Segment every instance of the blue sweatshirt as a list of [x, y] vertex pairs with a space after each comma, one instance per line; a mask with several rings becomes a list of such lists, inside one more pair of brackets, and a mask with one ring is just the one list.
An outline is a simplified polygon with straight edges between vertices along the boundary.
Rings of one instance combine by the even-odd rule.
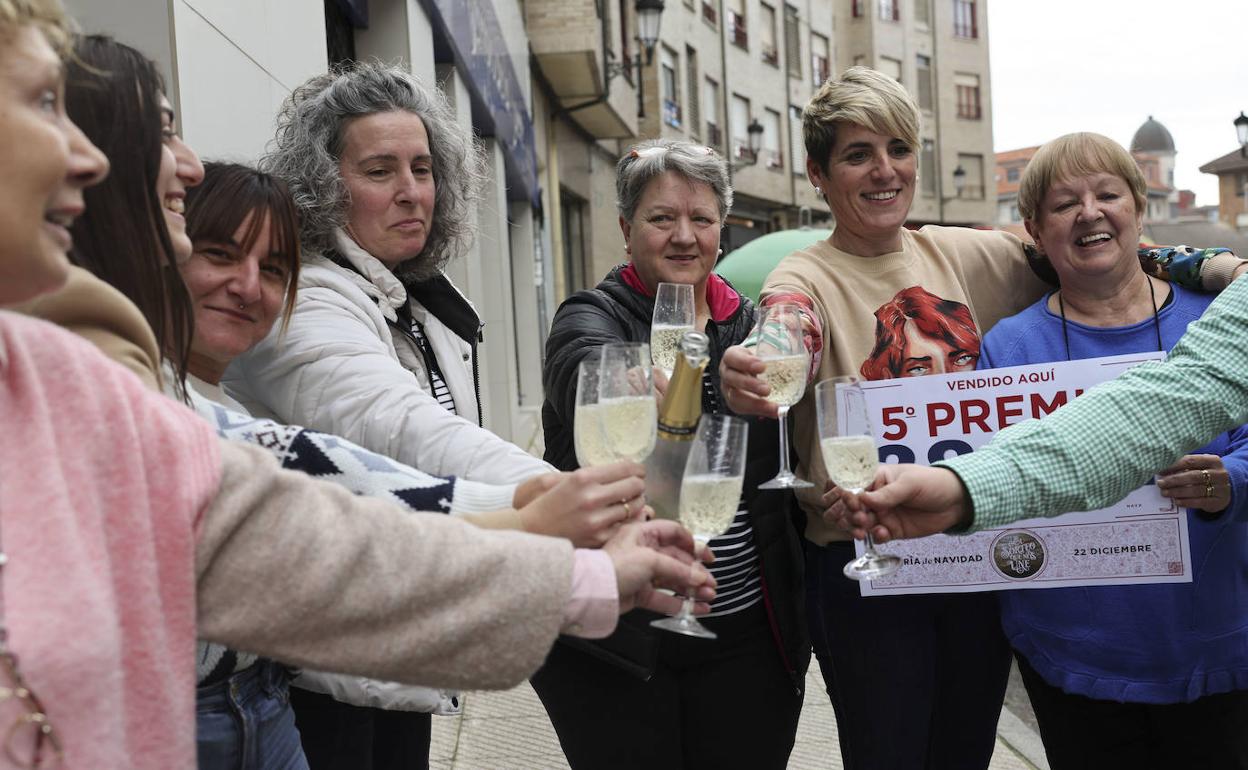
[[[1003, 629], [1014, 647], [1048, 683], [1070, 693], [1103, 700], [1160, 704], [1188, 702], [1207, 695], [1248, 688], [1248, 429], [1240, 427], [1192, 453], [1220, 455], [1231, 477], [1232, 503], [1219, 517], [1209, 521], [1188, 510], [1193, 579], [1191, 583], [1060, 588], [1001, 592]], [[1061, 317], [1047, 309], [1048, 295], [1021, 313], [999, 322], [983, 339], [979, 369], [1067, 360]], [[1157, 350], [1157, 328], [1152, 317], [1127, 327], [1099, 328], [1066, 321], [1071, 360]], [[1174, 294], [1158, 314], [1162, 346], [1168, 351], [1214, 297], [1171, 286]]]

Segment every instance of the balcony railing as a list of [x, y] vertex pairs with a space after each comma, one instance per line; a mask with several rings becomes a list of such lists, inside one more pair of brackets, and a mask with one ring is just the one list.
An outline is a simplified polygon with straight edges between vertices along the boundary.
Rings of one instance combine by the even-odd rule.
[[765, 45], [762, 49], [762, 60], [766, 63], [777, 67], [779, 62], [778, 50], [774, 44], [772, 45]]
[[784, 167], [783, 158], [779, 150], [766, 150], [764, 153], [766, 166], [769, 170], [776, 171], [782, 171]]
[[739, 139], [734, 139], [734, 146], [733, 153], [736, 158], [747, 163], [752, 164], [757, 163], [757, 154], [749, 148], [748, 144], [745, 140]]

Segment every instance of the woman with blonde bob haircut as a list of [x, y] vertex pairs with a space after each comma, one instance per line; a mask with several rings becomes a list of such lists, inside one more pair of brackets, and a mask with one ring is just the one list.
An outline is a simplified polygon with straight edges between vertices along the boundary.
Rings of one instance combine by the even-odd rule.
[[[907, 229], [919, 174], [920, 112], [913, 98], [897, 81], [869, 68], [854, 67], [825, 83], [803, 112], [808, 178], [836, 218], [831, 237], [787, 256], [769, 276], [761, 293], [761, 305], [793, 301], [806, 307], [812, 382], [846, 374], [871, 379], [897, 373], [946, 373], [967, 368], [978, 354], [980, 336], [1000, 319], [1030, 306], [1047, 288], [1030, 267], [1022, 241], [1008, 233], [932, 225]], [[806, 515], [807, 612], [812, 640], [836, 715], [846, 769], [889, 767], [986, 767], [990, 760], [1009, 667], [1009, 647], [1001, 631], [996, 594], [976, 593], [865, 597], [841, 571], [856, 555], [849, 537], [834, 524], [841, 500], [826, 477], [818, 446], [813, 387], [792, 410], [799, 475], [816, 484], [795, 494]], [[722, 387], [730, 408], [740, 414], [776, 415], [775, 407], [764, 400], [768, 388], [757, 375], [765, 368], [746, 347], [724, 353]], [[926, 318], [927, 329], [960, 326], [968, 313], [975, 323], [955, 340], [933, 336], [917, 318], [886, 326], [887, 307], [915, 293], [945, 319]], [[1200, 253], [1215, 289], [1225, 285], [1240, 259]], [[878, 366], [879, 342], [892, 339], [899, 356], [893, 367]]]

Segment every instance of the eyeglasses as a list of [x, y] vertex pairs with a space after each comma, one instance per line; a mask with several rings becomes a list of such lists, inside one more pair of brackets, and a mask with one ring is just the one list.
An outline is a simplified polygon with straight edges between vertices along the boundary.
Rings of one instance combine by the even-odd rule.
[[0, 686], [0, 702], [15, 697], [24, 709], [4, 734], [3, 753], [8, 760], [19, 767], [31, 770], [54, 770], [62, 765], [64, 757], [61, 741], [49, 720], [40, 700], [24, 681], [19, 670], [17, 657], [4, 646], [3, 636], [0, 636], [0, 668], [4, 681]]
[[[664, 154], [672, 148], [664, 145], [657, 145], [639, 149], [634, 148], [628, 153], [628, 157], [635, 159], [641, 159], [655, 157]], [[705, 146], [694, 148], [699, 150], [710, 156], [716, 155], [715, 149]]]

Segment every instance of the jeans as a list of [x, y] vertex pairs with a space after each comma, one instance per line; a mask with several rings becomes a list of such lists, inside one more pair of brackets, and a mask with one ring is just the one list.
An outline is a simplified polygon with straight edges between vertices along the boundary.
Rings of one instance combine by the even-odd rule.
[[267, 660], [262, 660], [222, 682], [199, 688], [197, 692], [197, 754], [199, 770], [308, 770], [289, 700], [289, 675], [282, 666]]

